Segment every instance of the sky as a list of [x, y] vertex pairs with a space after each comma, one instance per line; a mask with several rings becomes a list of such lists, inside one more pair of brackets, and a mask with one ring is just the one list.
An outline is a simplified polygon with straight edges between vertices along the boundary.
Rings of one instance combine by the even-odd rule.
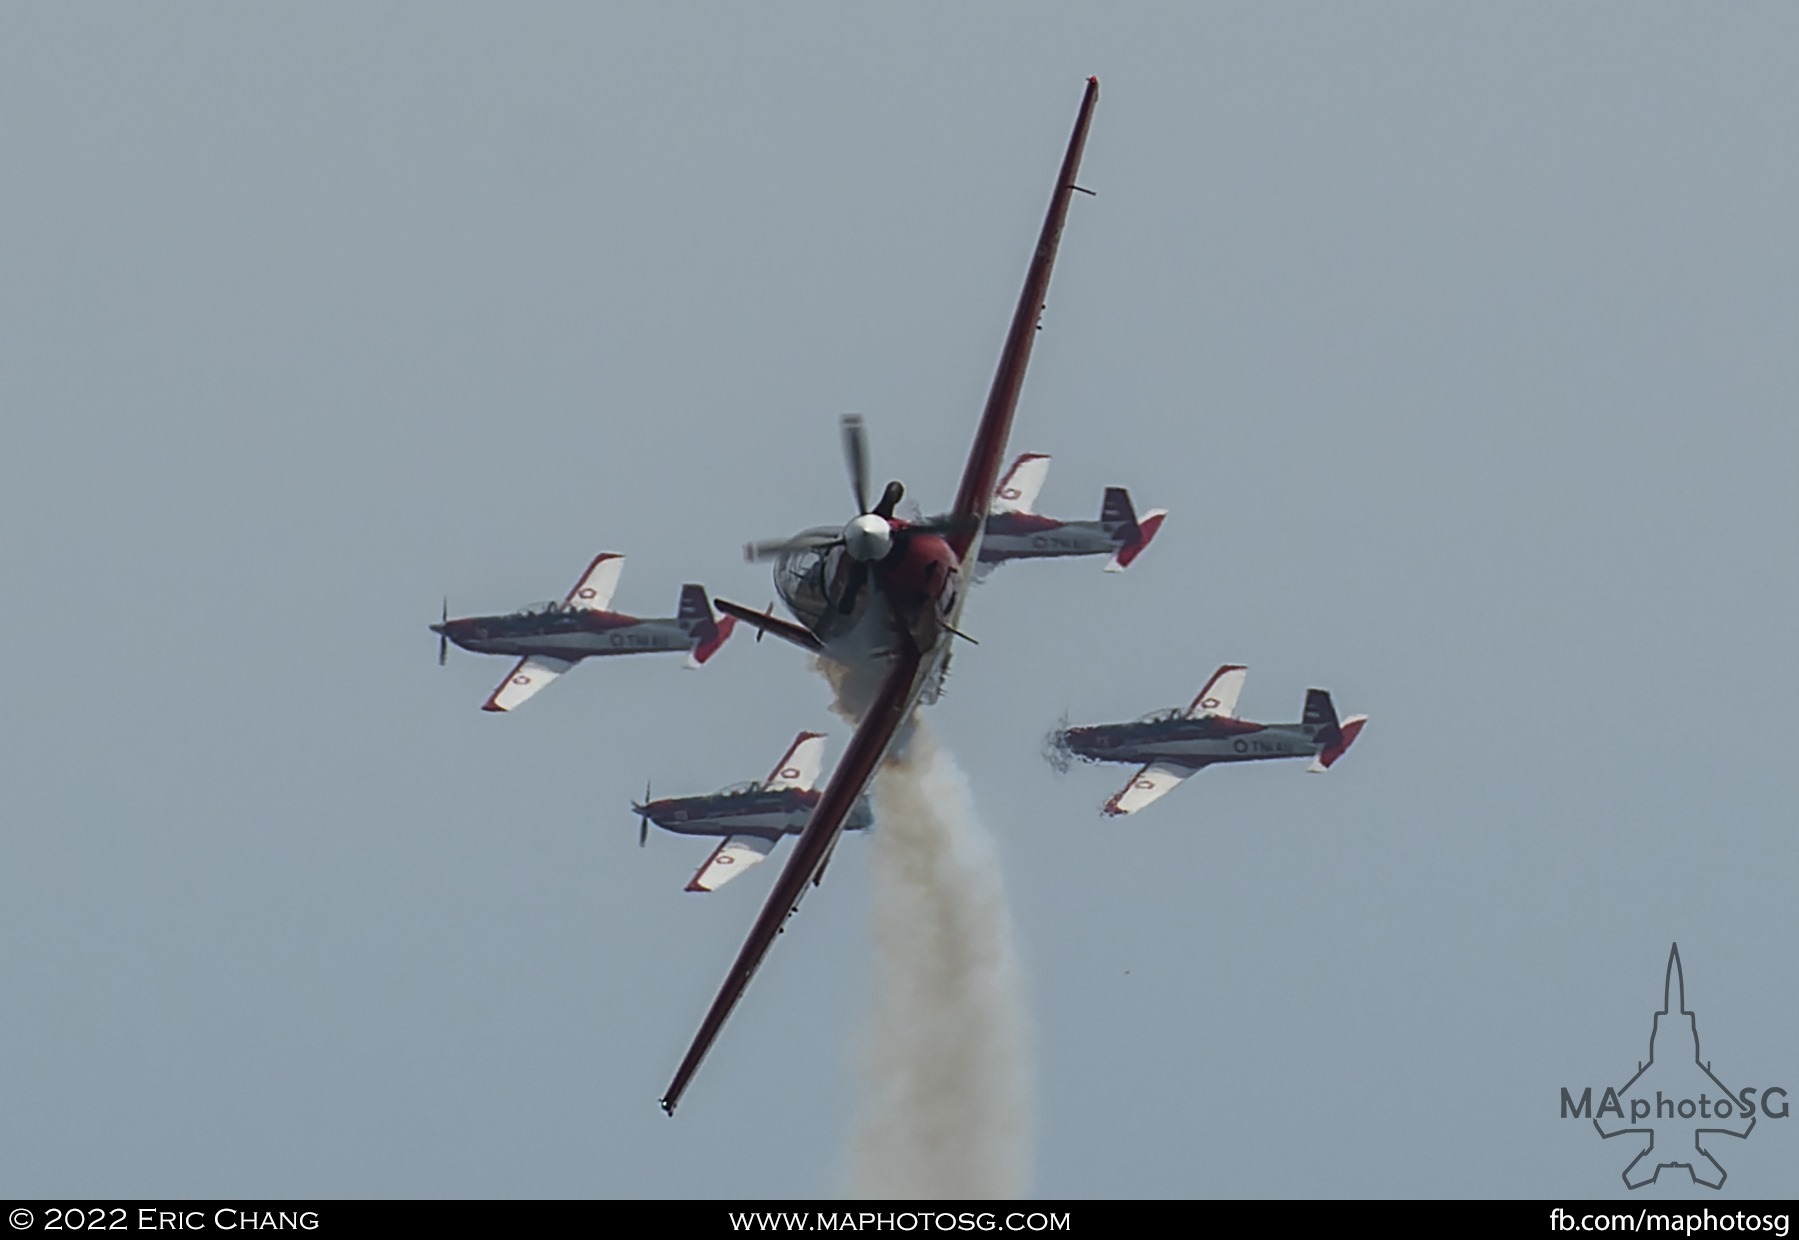
[[[706, 846], [657, 832], [640, 851], [630, 801], [759, 778], [800, 729], [845, 733], [800, 651], [740, 634], [701, 672], [654, 657], [582, 665], [512, 716], [480, 712], [505, 663], [456, 651], [440, 670], [429, 622], [560, 596], [599, 550], [628, 556], [615, 607], [668, 616], [683, 581], [760, 608], [773, 588], [740, 544], [851, 516], [836, 421], [865, 416], [876, 470], [936, 511], [952, 496], [1087, 74], [1103, 83], [1084, 166], [1010, 446], [1054, 456], [1041, 510], [1090, 519], [1107, 484], [1172, 513], [1155, 545], [1123, 576], [1088, 561], [1008, 566], [976, 591], [933, 731], [963, 769], [1004, 866], [1033, 1029], [1034, 1192], [1044, 1197], [1778, 1197], [1799, 1190], [1799, 1121], [1768, 1118], [1722, 1152], [1726, 1186], [1624, 1188], [1625, 1145], [1559, 1113], [1559, 1090], [1623, 1084], [1645, 1057], [1670, 945], [1678, 941], [1703, 1053], [1730, 1086], [1799, 1088], [1793, 733], [1799, 270], [1792, 7], [1602, 4], [675, 6], [168, 4], [15, 7], [0, 45], [0, 486], [8, 711], [0, 753], [0, 1186], [37, 1197], [822, 1197], [841, 1192], [870, 962], [866, 842], [851, 836], [757, 978], [672, 1121], [655, 1104], [775, 875], [771, 865], [703, 898], [681, 890]], [[1246, 718], [1291, 722], [1312, 685], [1371, 723], [1328, 777], [1282, 762], [1206, 772], [1132, 819], [1099, 817], [1124, 769], [1044, 765], [1044, 733], [1182, 703], [1222, 662], [1247, 663]]]

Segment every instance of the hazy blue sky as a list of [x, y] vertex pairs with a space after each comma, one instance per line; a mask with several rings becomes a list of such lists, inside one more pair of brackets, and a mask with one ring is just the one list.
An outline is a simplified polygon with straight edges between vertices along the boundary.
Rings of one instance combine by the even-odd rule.
[[[1082, 179], [1011, 446], [1055, 455], [1043, 508], [1090, 518], [1107, 483], [1173, 512], [1157, 544], [1122, 578], [1090, 562], [1009, 567], [979, 590], [935, 728], [963, 763], [1007, 865], [1037, 1034], [1042, 1195], [1620, 1195], [1629, 1152], [1557, 1112], [1559, 1088], [1623, 1083], [1645, 1055], [1669, 943], [1678, 939], [1705, 1055], [1728, 1084], [1799, 1088], [1794, 730], [1799, 333], [1798, 12], [1785, 5], [524, 5], [12, 5], [0, 36], [0, 514], [5, 518], [6, 804], [0, 886], [0, 1186], [26, 1195], [816, 1196], [838, 1191], [868, 953], [864, 842], [852, 838], [762, 972], [672, 1122], [655, 1103], [768, 888], [773, 866], [703, 899], [681, 891], [705, 846], [658, 833], [641, 852], [628, 801], [759, 777], [801, 727], [844, 733], [798, 651], [738, 637], [701, 673], [651, 657], [581, 667], [511, 717], [477, 710], [506, 665], [459, 653], [439, 670], [429, 621], [559, 595], [597, 550], [629, 555], [616, 606], [669, 615], [683, 580], [758, 606], [772, 591], [739, 544], [849, 515], [835, 423], [864, 413], [880, 478], [902, 477], [927, 509], [949, 501], [1087, 74], [1103, 81]], [[1373, 722], [1326, 779], [1291, 763], [1205, 773], [1133, 820], [1097, 816], [1121, 769], [1048, 770], [1038, 745], [1060, 714], [1102, 722], [1181, 702], [1221, 661], [1248, 663], [1247, 717], [1290, 721], [1313, 684]], [[1799, 1190], [1799, 1119], [1729, 1142], [1725, 1197]]]

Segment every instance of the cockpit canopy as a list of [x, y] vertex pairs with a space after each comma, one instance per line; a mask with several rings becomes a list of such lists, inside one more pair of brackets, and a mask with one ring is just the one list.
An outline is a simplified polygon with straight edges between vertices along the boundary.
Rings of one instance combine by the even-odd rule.
[[753, 780], [736, 783], [721, 789], [717, 795], [724, 796], [732, 796], [745, 795], [761, 791], [763, 787], [762, 782]]
[[561, 600], [546, 600], [525, 605], [517, 609], [511, 614], [517, 616], [528, 616], [552, 614], [557, 614], [575, 609]]
[[1141, 723], [1159, 723], [1177, 720], [1185, 717], [1186, 711], [1180, 707], [1167, 707], [1141, 716], [1136, 722]]
[[827, 575], [835, 547], [823, 545], [839, 538], [842, 531], [836, 527], [825, 526], [806, 530], [796, 537], [800, 539], [815, 539], [822, 545], [787, 552], [776, 561], [773, 575], [776, 589], [794, 616], [803, 624], [816, 631], [826, 617], [830, 606], [826, 588]]

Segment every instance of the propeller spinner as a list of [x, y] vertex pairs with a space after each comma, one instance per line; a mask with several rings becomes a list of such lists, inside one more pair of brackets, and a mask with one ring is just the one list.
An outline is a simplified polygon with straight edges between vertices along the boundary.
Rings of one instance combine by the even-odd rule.
[[846, 415], [841, 422], [842, 447], [857, 514], [836, 537], [809, 537], [753, 543], [746, 546], [746, 558], [752, 561], [773, 559], [792, 552], [841, 547], [851, 560], [838, 610], [846, 615], [851, 611], [869, 576], [869, 565], [884, 559], [893, 551], [895, 538], [892, 514], [905, 493], [903, 485], [897, 481], [888, 482], [879, 501], [871, 507], [868, 501], [869, 456], [865, 424], [860, 415]]

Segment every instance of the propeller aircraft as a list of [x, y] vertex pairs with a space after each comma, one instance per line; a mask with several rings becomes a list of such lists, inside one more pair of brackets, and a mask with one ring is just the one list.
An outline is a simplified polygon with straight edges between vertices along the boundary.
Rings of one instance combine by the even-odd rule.
[[1143, 769], [1102, 807], [1107, 816], [1126, 815], [1146, 807], [1206, 766], [1284, 758], [1313, 758], [1309, 771], [1322, 774], [1341, 758], [1363, 729], [1367, 716], [1358, 714], [1340, 722], [1328, 691], [1309, 688], [1300, 724], [1270, 725], [1240, 720], [1235, 712], [1248, 669], [1240, 665], [1223, 665], [1215, 671], [1188, 708], [1166, 708], [1129, 723], [1060, 728], [1050, 739], [1053, 761], [1065, 766], [1067, 756], [1094, 762], [1144, 763]]
[[798, 623], [719, 600], [721, 612], [818, 654], [848, 677], [839, 695], [860, 721], [660, 1103], [670, 1116], [773, 943], [809, 887], [818, 884], [853, 808], [920, 704], [935, 701], [960, 627], [966, 574], [978, 563], [983, 530], [1042, 312], [1098, 92], [1098, 78], [1089, 79], [952, 508], [944, 518], [913, 523], [894, 515], [905, 488], [891, 481], [871, 505], [866, 434], [860, 417], [844, 418], [841, 432], [857, 513], [843, 527], [811, 529], [791, 539], [749, 545], [749, 558], [773, 560], [775, 587]]
[[[639, 847], [646, 843], [650, 823], [674, 834], [724, 837], [684, 890], [709, 893], [767, 858], [783, 835], [801, 833], [821, 796], [816, 786], [823, 769], [824, 736], [819, 733], [801, 732], [765, 780], [734, 785], [710, 795], [654, 800], [647, 785], [643, 804], [632, 804], [640, 819]], [[865, 798], [853, 806], [845, 822], [844, 830], [864, 830], [872, 824], [872, 813]]]
[[682, 589], [676, 617], [643, 619], [607, 610], [622, 570], [624, 556], [604, 552], [595, 558], [564, 600], [536, 604], [510, 614], [449, 619], [446, 599], [441, 622], [430, 627], [439, 635], [439, 665], [445, 663], [449, 643], [473, 652], [519, 656], [519, 662], [483, 704], [483, 711], [511, 711], [585, 658], [687, 651], [687, 668], [697, 668], [709, 660], [729, 637], [736, 623], [732, 618], [716, 619], [703, 586], [689, 582]]
[[1154, 509], [1138, 517], [1125, 487], [1106, 487], [1098, 521], [1061, 520], [1036, 513], [1034, 504], [1047, 476], [1050, 457], [1033, 452], [1019, 455], [998, 485], [989, 509], [974, 578], [979, 583], [1001, 564], [1017, 560], [1096, 555], [1109, 555], [1106, 572], [1122, 572], [1139, 556], [1158, 532], [1166, 518], [1166, 510]]

